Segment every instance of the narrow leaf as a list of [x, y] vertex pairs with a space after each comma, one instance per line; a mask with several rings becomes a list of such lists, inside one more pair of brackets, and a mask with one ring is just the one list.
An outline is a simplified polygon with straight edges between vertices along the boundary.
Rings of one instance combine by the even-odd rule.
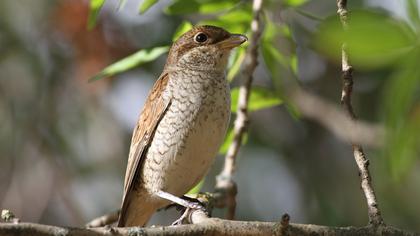
[[189, 191], [186, 195], [195, 195], [199, 193], [201, 189], [204, 184], [205, 178], [203, 178], [200, 182]]
[[95, 81], [100, 79], [118, 74], [129, 70], [133, 68], [143, 64], [154, 60], [160, 56], [168, 51], [169, 47], [166, 46], [162, 47], [158, 47], [150, 49], [144, 49], [137, 52], [107, 67], [102, 71], [100, 73], [89, 79], [89, 82]]
[[237, 50], [232, 58], [231, 65], [229, 68], [229, 69], [227, 76], [227, 80], [231, 82], [239, 71], [241, 65], [245, 57], [245, 48], [243, 47], [239, 47], [241, 48], [235, 49]]
[[234, 129], [230, 128], [227, 133], [225, 137], [225, 139], [222, 145], [219, 150], [219, 154], [226, 154], [227, 151], [230, 145], [233, 140], [234, 136], [233, 130]]
[[105, 0], [90, 0], [90, 9], [88, 19], [88, 30], [90, 30], [94, 28], [97, 22], [97, 18], [99, 14], [100, 10], [105, 2]]
[[[250, 112], [256, 111], [262, 109], [269, 108], [278, 105], [282, 104], [282, 101], [274, 92], [264, 88], [260, 87], [252, 87], [249, 101], [248, 108]], [[235, 113], [236, 113], [239, 94], [239, 90], [238, 88], [234, 88], [231, 92], [231, 111]]]
[[[219, 154], [224, 155], [226, 154], [230, 146], [233, 141], [234, 137], [234, 133], [232, 128], [231, 127], [228, 131], [226, 136], [225, 137], [224, 143], [222, 145], [219, 150]], [[242, 140], [242, 145], [246, 144], [248, 140], [248, 133], [245, 133], [245, 134]]]
[[309, 0], [285, 0], [284, 3], [285, 5], [293, 7], [298, 7], [306, 3]]
[[139, 11], [141, 15], [142, 14], [144, 13], [155, 4], [159, 1], [157, 0], [144, 0], [142, 4], [141, 3]]
[[188, 3], [184, 0], [173, 0], [169, 6], [165, 9], [165, 13], [170, 14], [179, 15], [195, 13], [208, 14], [216, 13], [228, 10], [233, 8], [240, 0], [189, 0]]
[[183, 21], [178, 27], [173, 35], [173, 36], [172, 40], [175, 41], [183, 34], [189, 30], [192, 29], [193, 25], [188, 21]]

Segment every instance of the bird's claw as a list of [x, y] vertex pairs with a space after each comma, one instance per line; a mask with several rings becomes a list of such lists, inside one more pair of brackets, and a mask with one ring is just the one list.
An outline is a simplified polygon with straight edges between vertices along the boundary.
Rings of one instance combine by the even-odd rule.
[[185, 209], [183, 213], [180, 218], [175, 221], [171, 224], [172, 226], [179, 225], [180, 225], [186, 222], [186, 221], [190, 221], [188, 218], [190, 217], [192, 212], [195, 210], [200, 210], [208, 214], [208, 213], [205, 207], [198, 201], [196, 202], [188, 202], [188, 206], [183, 208]]

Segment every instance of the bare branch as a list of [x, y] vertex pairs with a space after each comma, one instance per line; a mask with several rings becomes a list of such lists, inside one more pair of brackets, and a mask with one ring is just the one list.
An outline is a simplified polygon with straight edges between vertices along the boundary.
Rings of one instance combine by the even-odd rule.
[[[369, 162], [364, 153], [363, 149], [361, 145], [353, 142], [352, 145], [354, 157], [358, 167], [361, 181], [361, 187], [364, 193], [367, 203], [369, 219], [369, 223], [374, 226], [378, 225], [383, 224], [383, 220], [378, 205], [373, 187], [371, 182], [371, 178], [368, 167]], [[342, 73], [343, 85], [342, 90], [341, 103], [344, 109], [347, 113], [350, 118], [354, 120], [357, 119], [352, 106], [351, 102], [351, 98], [353, 87], [353, 69], [348, 59], [348, 55], [346, 51], [346, 45], [347, 44], [343, 43], [342, 50]], [[347, 0], [337, 0], [338, 14], [340, 18], [344, 30], [347, 30], [348, 26], [347, 23], [348, 12], [346, 7], [347, 5]]]
[[263, 29], [261, 17], [262, 6], [263, 0], [253, 0], [253, 19], [251, 23], [251, 35], [244, 61], [243, 69], [241, 73], [243, 81], [239, 91], [238, 106], [237, 116], [234, 125], [234, 138], [226, 154], [224, 167], [221, 173], [216, 177], [216, 191], [224, 193], [226, 203], [228, 210], [226, 218], [233, 220], [236, 206], [236, 198], [237, 190], [236, 183], [231, 179], [236, 167], [236, 158], [249, 122], [248, 109], [248, 102], [250, 94], [251, 86], [253, 79], [253, 74], [258, 64], [257, 57], [258, 59], [258, 52], [259, 42]]
[[418, 236], [419, 234], [398, 229], [390, 226], [380, 225], [376, 228], [372, 227], [334, 227], [314, 225], [296, 224], [282, 224], [278, 222], [234, 221], [206, 217], [204, 212], [197, 211], [191, 216], [195, 224], [175, 226], [164, 226], [144, 228], [136, 227], [119, 228], [113, 227], [87, 228], [62, 227], [28, 223], [22, 223], [16, 224], [8, 223], [0, 224], [0, 235], [5, 236], [23, 235], [40, 236], [90, 236], [111, 235], [115, 236], [142, 235], [147, 235], [151, 236], [158, 235], [169, 235], [173, 236], [178, 235], [218, 235], [222, 236], [239, 235], [279, 235], [283, 236], [294, 235], [314, 235], [334, 235], [353, 236], [364, 235], [368, 236], [372, 235], [389, 235]]
[[296, 105], [303, 117], [314, 120], [334, 134], [334, 135], [342, 140], [354, 143], [363, 143], [371, 147], [382, 147], [385, 133], [383, 126], [355, 120], [351, 118], [337, 106], [316, 95], [309, 92], [297, 86], [288, 86], [287, 91], [288, 97], [293, 104]]

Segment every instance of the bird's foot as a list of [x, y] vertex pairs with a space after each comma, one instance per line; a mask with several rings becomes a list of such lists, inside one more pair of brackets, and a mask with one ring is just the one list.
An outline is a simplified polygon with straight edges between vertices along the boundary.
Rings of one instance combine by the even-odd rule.
[[176, 226], [174, 225], [179, 225], [192, 222], [191, 221], [191, 214], [196, 210], [200, 210], [204, 212], [205, 212], [206, 215], [208, 215], [208, 213], [206, 209], [201, 203], [197, 202], [190, 202], [190, 206], [188, 207], [184, 207], [184, 209], [183, 213], [180, 218], [173, 222], [171, 225]]
[[172, 223], [172, 225], [179, 225], [185, 222], [190, 217], [191, 213], [195, 210], [200, 210], [204, 212], [208, 215], [208, 213], [206, 207], [197, 199], [192, 198], [184, 196], [181, 198], [171, 194], [163, 191], [160, 191], [156, 194], [160, 197], [175, 203], [170, 205], [166, 208], [173, 206], [173, 205], [178, 206], [176, 205], [180, 206], [185, 209], [182, 215], [179, 219]]

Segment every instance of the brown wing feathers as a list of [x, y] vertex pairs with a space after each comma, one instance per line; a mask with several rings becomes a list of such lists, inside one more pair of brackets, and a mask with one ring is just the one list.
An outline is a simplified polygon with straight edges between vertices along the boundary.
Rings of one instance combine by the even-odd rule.
[[119, 219], [118, 226], [124, 226], [125, 222], [125, 216], [130, 199], [130, 195], [133, 189], [136, 176], [139, 175], [143, 160], [154, 134], [155, 130], [170, 104], [170, 102], [163, 101], [162, 94], [168, 82], [169, 77], [167, 73], [163, 73], [154, 85], [147, 99], [132, 137], [128, 162], [125, 178], [123, 201]]

